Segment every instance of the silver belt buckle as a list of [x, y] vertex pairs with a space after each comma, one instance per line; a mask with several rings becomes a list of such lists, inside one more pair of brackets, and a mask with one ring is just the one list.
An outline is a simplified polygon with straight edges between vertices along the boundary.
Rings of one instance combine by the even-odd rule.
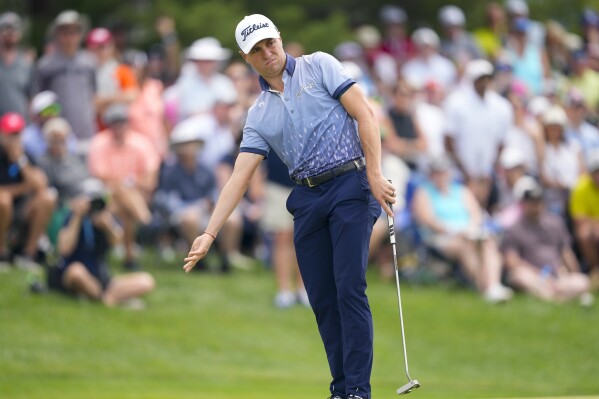
[[317, 185], [312, 183], [312, 179], [309, 177], [307, 177], [306, 180], [308, 184], [308, 188], [309, 187], [311, 188], [316, 186]]

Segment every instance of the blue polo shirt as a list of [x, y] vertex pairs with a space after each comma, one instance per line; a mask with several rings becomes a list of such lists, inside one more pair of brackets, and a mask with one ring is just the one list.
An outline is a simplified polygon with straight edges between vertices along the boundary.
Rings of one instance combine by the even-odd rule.
[[297, 180], [316, 175], [363, 155], [355, 121], [340, 103], [339, 98], [355, 81], [334, 57], [321, 51], [295, 59], [287, 53], [286, 66], [283, 74], [284, 92], [273, 91], [264, 79], [260, 78], [262, 92], [249, 111], [239, 152], [250, 152], [267, 156], [271, 148], [281, 158], [289, 170], [290, 178]]

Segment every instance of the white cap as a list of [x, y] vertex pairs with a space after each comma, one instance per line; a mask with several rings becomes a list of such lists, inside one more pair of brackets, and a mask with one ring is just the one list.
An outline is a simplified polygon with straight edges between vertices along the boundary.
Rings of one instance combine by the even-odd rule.
[[407, 20], [407, 15], [404, 10], [400, 7], [395, 5], [385, 5], [380, 9], [379, 14], [380, 19], [383, 23], [388, 24], [404, 24]]
[[493, 65], [488, 61], [484, 59], [478, 59], [467, 62], [469, 63], [466, 66], [465, 72], [465, 76], [472, 82], [473, 82], [484, 76], [492, 76], [494, 71]]
[[443, 25], [448, 26], [465, 26], [465, 16], [463, 12], [459, 7], [452, 5], [446, 5], [439, 10], [438, 15], [439, 20]]
[[542, 96], [534, 96], [528, 103], [528, 110], [533, 116], [537, 117], [544, 114], [551, 106], [551, 102], [546, 97]]
[[378, 29], [371, 25], [363, 25], [357, 28], [355, 32], [357, 40], [364, 48], [375, 48], [379, 46], [381, 42], [382, 38], [380, 33]]
[[42, 130], [44, 137], [48, 137], [52, 133], [59, 132], [66, 136], [70, 134], [72, 131], [71, 125], [69, 123], [65, 118], [59, 117], [55, 117], [48, 120], [43, 126]]
[[67, 25], [82, 25], [82, 20], [81, 16], [77, 11], [71, 10], [66, 10], [59, 13], [54, 22], [55, 27]]
[[220, 42], [215, 37], [207, 37], [194, 41], [189, 48], [186, 55], [187, 59], [193, 60], [214, 61], [223, 61], [229, 59], [231, 55], [231, 50], [222, 47]]
[[239, 47], [244, 54], [248, 54], [254, 45], [262, 40], [272, 38], [280, 38], [280, 33], [272, 21], [263, 15], [259, 14], [252, 14], [252, 15], [244, 17], [244, 19], [238, 23], [235, 33], [236, 40]]
[[544, 125], [558, 125], [562, 127], [565, 127], [568, 121], [567, 115], [562, 107], [557, 105], [552, 105], [548, 110], [543, 113], [541, 120]]
[[57, 95], [51, 91], [42, 91], [34, 96], [31, 103], [31, 111], [35, 116], [50, 106], [57, 103], [58, 101]]
[[525, 165], [525, 157], [523, 153], [519, 148], [515, 147], [507, 147], [502, 150], [499, 161], [501, 166], [505, 169], [512, 169], [516, 167]]
[[419, 47], [428, 46], [438, 48], [440, 41], [439, 37], [435, 31], [429, 28], [417, 28], [412, 34], [411, 38], [415, 45]]
[[542, 194], [542, 188], [538, 182], [533, 177], [525, 175], [519, 178], [514, 185], [512, 189], [512, 193], [515, 198], [519, 200], [522, 200], [527, 192], [535, 192], [538, 196], [539, 188]]
[[507, 0], [506, 3], [506, 9], [509, 14], [511, 14], [527, 16], [529, 15], [529, 8], [527, 3], [523, 0]]
[[208, 115], [198, 115], [184, 120], [175, 126], [170, 136], [170, 144], [173, 145], [181, 144], [191, 142], [204, 142], [211, 137], [214, 132], [214, 119]]

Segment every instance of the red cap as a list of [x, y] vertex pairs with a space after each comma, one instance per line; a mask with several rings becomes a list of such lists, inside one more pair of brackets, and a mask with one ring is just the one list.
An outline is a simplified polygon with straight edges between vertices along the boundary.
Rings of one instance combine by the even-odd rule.
[[24, 128], [26, 123], [23, 117], [18, 113], [14, 112], [10, 112], [3, 115], [0, 119], [0, 134], [6, 135], [20, 133]]
[[113, 38], [111, 33], [108, 29], [104, 28], [93, 28], [88, 34], [86, 39], [86, 43], [88, 47], [93, 48], [112, 42]]

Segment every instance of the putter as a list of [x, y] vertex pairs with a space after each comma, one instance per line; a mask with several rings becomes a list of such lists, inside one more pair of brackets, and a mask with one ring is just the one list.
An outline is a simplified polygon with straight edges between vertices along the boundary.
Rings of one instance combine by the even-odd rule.
[[[402, 342], [404, 357], [405, 373], [408, 379], [408, 383], [396, 390], [398, 395], [411, 393], [412, 389], [419, 388], [420, 386], [419, 382], [410, 378], [409, 372], [407, 354], [405, 336], [403, 318], [402, 306], [400, 289], [398, 265], [397, 260], [397, 254], [395, 234], [394, 223], [394, 217], [387, 215], [389, 229], [390, 241], [392, 245], [396, 284], [397, 288], [397, 293], [401, 330]], [[392, 211], [392, 204], [388, 203]]]

